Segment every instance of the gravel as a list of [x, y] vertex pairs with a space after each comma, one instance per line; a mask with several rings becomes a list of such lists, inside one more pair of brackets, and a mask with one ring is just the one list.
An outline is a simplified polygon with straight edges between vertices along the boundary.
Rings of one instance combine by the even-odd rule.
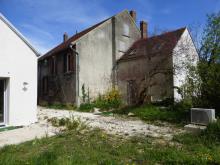
[[105, 131], [109, 134], [120, 135], [126, 137], [140, 135], [159, 138], [162, 138], [166, 140], [171, 140], [174, 135], [183, 132], [183, 129], [178, 129], [174, 127], [162, 126], [157, 126], [146, 123], [140, 120], [135, 120], [128, 117], [127, 119], [123, 118], [110, 116], [108, 117], [91, 113], [85, 113], [73, 111], [61, 110], [48, 109], [40, 107], [38, 107], [38, 122], [22, 128], [1, 132], [0, 133], [0, 147], [7, 145], [13, 144], [17, 144], [37, 138], [41, 138], [47, 136], [49, 137], [58, 134], [61, 130], [61, 128], [52, 127], [51, 123], [48, 123], [47, 120], [53, 117], [62, 118], [68, 118], [73, 116], [75, 118], [80, 118], [80, 120], [84, 122], [89, 126], [93, 128], [99, 128]]

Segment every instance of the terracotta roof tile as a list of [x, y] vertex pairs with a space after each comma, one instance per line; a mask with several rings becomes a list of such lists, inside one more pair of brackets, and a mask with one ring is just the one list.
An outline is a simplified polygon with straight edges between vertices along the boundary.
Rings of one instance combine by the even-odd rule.
[[157, 54], [160, 53], [164, 55], [168, 55], [168, 54], [172, 53], [172, 52], [181, 36], [185, 30], [187, 28], [181, 28], [174, 31], [167, 32], [159, 35], [144, 39], [141, 39], [135, 42], [129, 49], [118, 61], [118, 62], [126, 60], [128, 60], [141, 57], [152, 56]]

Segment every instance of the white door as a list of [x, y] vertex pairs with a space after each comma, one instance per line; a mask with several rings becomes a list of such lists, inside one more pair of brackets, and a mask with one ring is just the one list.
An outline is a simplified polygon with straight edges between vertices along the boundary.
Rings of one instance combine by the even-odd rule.
[[0, 126], [5, 124], [5, 80], [1, 79], [0, 80]]

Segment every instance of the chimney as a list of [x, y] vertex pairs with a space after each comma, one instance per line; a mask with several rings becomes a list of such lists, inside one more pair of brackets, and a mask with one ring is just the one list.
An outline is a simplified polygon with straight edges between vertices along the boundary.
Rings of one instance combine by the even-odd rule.
[[131, 16], [136, 23], [136, 15], [137, 17], [136, 11], [132, 10], [131, 9], [130, 14]]
[[145, 21], [141, 21], [140, 24], [141, 38], [144, 39], [142, 38], [147, 38], [148, 36], [148, 27], [146, 26], [148, 26], [146, 22]]
[[66, 42], [68, 39], [68, 34], [65, 32], [63, 36], [63, 42]]

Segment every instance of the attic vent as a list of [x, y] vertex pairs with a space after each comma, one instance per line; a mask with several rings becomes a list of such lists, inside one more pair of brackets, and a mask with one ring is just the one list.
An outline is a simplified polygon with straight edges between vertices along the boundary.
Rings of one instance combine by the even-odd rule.
[[195, 124], [206, 125], [211, 122], [214, 122], [216, 120], [215, 117], [215, 110], [213, 109], [209, 109], [195, 108], [191, 108], [191, 123]]

